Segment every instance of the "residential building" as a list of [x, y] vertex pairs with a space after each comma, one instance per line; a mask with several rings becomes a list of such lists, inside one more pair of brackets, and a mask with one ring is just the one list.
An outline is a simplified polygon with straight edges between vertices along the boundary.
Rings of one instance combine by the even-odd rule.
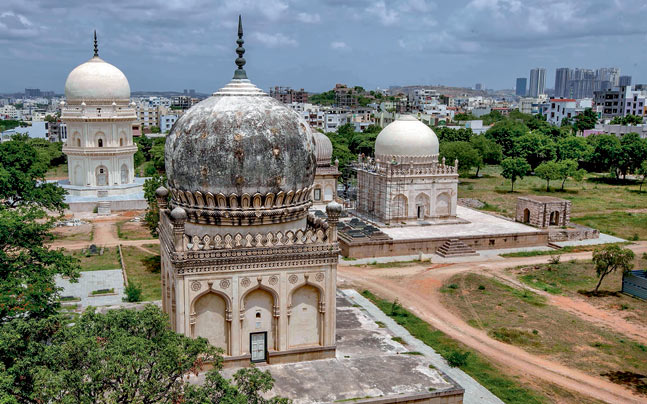
[[353, 97], [353, 90], [345, 85], [343, 84], [337, 84], [333, 90], [335, 94], [335, 104], [339, 107], [353, 107], [358, 105], [357, 97]]
[[523, 78], [517, 78], [516, 81], [516, 85], [515, 94], [518, 96], [522, 97], [526, 95], [527, 80], [524, 76]]
[[596, 91], [594, 100], [598, 111], [602, 118], [611, 118], [617, 116], [636, 115], [643, 116], [647, 116], [647, 90], [642, 90], [640, 86], [633, 90], [629, 85], [622, 87], [615, 87], [611, 89]]
[[532, 114], [534, 115], [539, 113], [539, 106], [542, 101], [538, 98], [525, 97], [520, 99], [518, 105], [518, 109], [521, 113], [528, 114]]
[[549, 99], [548, 108], [542, 111], [548, 122], [554, 125], [561, 126], [563, 119], [571, 119], [582, 112], [587, 108], [592, 108], [593, 99], [583, 99], [579, 100], [560, 98]]
[[545, 68], [535, 68], [530, 70], [530, 82], [528, 90], [528, 95], [531, 97], [537, 97], [541, 94], [544, 94], [545, 90], [545, 75], [546, 73]]
[[619, 85], [620, 87], [631, 86], [632, 82], [632, 76], [624, 75], [619, 77]]
[[159, 120], [159, 124], [160, 132], [162, 133], [166, 133], [170, 131], [173, 125], [177, 120], [179, 115], [175, 114], [164, 114], [160, 116]]
[[67, 142], [67, 126], [65, 123], [58, 121], [55, 122], [45, 122], [45, 127], [47, 131], [47, 136], [50, 142]]
[[555, 98], [563, 98], [567, 96], [567, 89], [568, 83], [570, 79], [570, 68], [556, 68], [555, 83]]
[[283, 87], [275, 86], [274, 88], [270, 88], [269, 95], [272, 97], [285, 104], [290, 104], [294, 102], [299, 103], [308, 103], [308, 93], [302, 88], [299, 90], [295, 90], [289, 87]]
[[0, 108], [0, 119], [5, 119], [18, 120], [21, 115], [16, 108], [12, 105], [5, 105], [1, 107]]

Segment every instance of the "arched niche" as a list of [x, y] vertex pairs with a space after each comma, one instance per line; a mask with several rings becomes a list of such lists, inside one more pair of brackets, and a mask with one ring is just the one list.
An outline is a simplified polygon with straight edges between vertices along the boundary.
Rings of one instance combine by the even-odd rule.
[[323, 290], [312, 284], [306, 283], [294, 289], [290, 296], [290, 311], [288, 331], [288, 343], [289, 347], [296, 347], [320, 345], [322, 340], [323, 315], [320, 311], [323, 293]]
[[449, 216], [451, 213], [451, 202], [449, 194], [444, 192], [437, 196], [435, 210], [435, 214], [438, 216]]
[[103, 165], [98, 165], [95, 170], [96, 182], [96, 186], [107, 186], [110, 184], [109, 179], [109, 175], [107, 167]]
[[203, 337], [207, 339], [212, 346], [222, 348], [228, 356], [230, 353], [230, 330], [231, 326], [230, 321], [230, 301], [226, 296], [211, 290], [209, 290], [195, 298], [191, 306], [191, 323], [192, 337]]

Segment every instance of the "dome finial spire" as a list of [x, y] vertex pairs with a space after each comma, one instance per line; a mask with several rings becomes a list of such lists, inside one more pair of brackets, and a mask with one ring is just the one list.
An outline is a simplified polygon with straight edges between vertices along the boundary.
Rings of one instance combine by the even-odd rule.
[[98, 44], [97, 39], [96, 30], [94, 30], [94, 57], [98, 57]]
[[238, 29], [238, 38], [235, 42], [239, 45], [236, 49], [236, 53], [238, 54], [238, 58], [234, 61], [238, 67], [235, 71], [234, 79], [247, 79], [246, 71], [242, 67], [247, 63], [243, 56], [246, 50], [243, 47], [244, 42], [243, 37], [242, 18], [239, 14]]

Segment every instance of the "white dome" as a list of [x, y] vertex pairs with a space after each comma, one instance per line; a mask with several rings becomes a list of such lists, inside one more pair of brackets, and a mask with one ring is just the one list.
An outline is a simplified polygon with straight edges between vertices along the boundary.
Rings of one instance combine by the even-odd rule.
[[436, 135], [431, 128], [421, 122], [413, 116], [409, 115], [403, 115], [396, 120], [385, 127], [379, 134], [376, 139], [375, 146], [375, 156], [426, 156], [437, 155], [439, 152], [439, 143]]
[[314, 135], [314, 138], [316, 146], [316, 157], [318, 166], [329, 166], [331, 163], [331, 159], [333, 151], [333, 147], [331, 142], [329, 138], [324, 134], [320, 132], [316, 131], [312, 131]]
[[127, 78], [119, 69], [96, 56], [88, 61], [78, 66], [70, 72], [66, 81], [65, 88], [65, 94], [67, 101], [82, 100], [130, 100], [130, 87]]

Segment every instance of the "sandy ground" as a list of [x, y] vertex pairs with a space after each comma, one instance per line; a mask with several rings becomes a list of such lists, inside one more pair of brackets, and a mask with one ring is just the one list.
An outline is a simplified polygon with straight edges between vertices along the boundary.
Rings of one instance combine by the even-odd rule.
[[[340, 264], [338, 268], [339, 281], [349, 283], [359, 288], [366, 287], [391, 300], [396, 298], [407, 308], [436, 328], [467, 345], [526, 379], [541, 379], [587, 396], [611, 403], [634, 403], [645, 402], [645, 397], [636, 395], [632, 391], [600, 377], [594, 377], [580, 371], [529, 353], [521, 349], [490, 338], [484, 331], [473, 328], [464, 321], [447, 310], [442, 306], [439, 290], [445, 280], [458, 273], [472, 271], [497, 277], [508, 282], [517, 282], [502, 271], [506, 268], [521, 265], [530, 265], [548, 262], [549, 257], [545, 256], [511, 258], [501, 261], [487, 261], [453, 264], [391, 268], [357, 267]], [[641, 341], [645, 341], [645, 328], [622, 319], [603, 309], [597, 308], [583, 301], [563, 296], [548, 295], [549, 302], [592, 322], [607, 327]], [[591, 259], [591, 252], [562, 254], [562, 259]], [[635, 253], [640, 254], [647, 251], [647, 242], [641, 242], [631, 246]]]

